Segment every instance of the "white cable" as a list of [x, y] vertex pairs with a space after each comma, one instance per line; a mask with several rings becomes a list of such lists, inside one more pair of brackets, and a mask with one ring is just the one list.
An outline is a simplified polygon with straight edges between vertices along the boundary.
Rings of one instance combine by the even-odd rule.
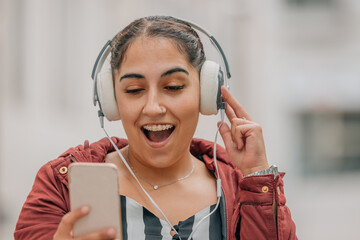
[[217, 209], [220, 203], [220, 198], [219, 196], [215, 207], [210, 213], [200, 220], [197, 224], [193, 229], [187, 240], [191, 240], [191, 239], [193, 235], [199, 227], [201, 223], [213, 214]]
[[218, 135], [220, 127], [221, 127], [224, 121], [224, 115], [225, 117], [224, 109], [220, 109], [221, 119], [221, 121], [219, 125], [215, 136], [214, 143], [213, 151], [214, 163], [216, 171], [217, 177], [216, 181], [217, 185], [217, 197], [218, 199], [215, 207], [210, 213], [200, 220], [197, 224], [193, 229], [187, 240], [191, 240], [192, 237], [195, 232], [199, 227], [202, 222], [207, 218], [211, 216], [216, 211], [219, 206], [221, 197], [221, 181], [217, 164], [216, 150], [217, 140]]
[[[209, 217], [216, 211], [219, 206], [221, 197], [221, 181], [217, 164], [216, 150], [217, 140], [218, 135], [220, 127], [221, 127], [224, 121], [224, 115], [225, 117], [224, 109], [220, 109], [221, 119], [221, 121], [217, 130], [215, 137], [213, 151], [214, 163], [216, 171], [217, 176], [216, 183], [217, 198], [218, 198], [215, 208], [207, 215], [200, 220], [193, 229], [189, 236], [186, 240], [191, 240], [191, 239], [193, 235], [199, 227], [202, 222]], [[112, 140], [108, 134], [104, 127], [103, 121], [103, 117], [99, 115], [100, 119], [101, 127], [105, 133], [107, 137], [113, 146], [120, 157], [122, 161], [132, 175], [139, 185], [147, 197], [155, 207], [157, 209], [173, 231], [178, 235], [180, 240], [181, 240], [180, 234], [178, 233], [166, 216], [150, 195], [144, 188], [125, 159], [116, 145]]]
[[144, 188], [132, 170], [116, 145], [109, 136], [104, 127], [103, 129], [107, 137], [110, 141], [113, 146], [116, 150], [122, 161], [135, 179], [145, 194], [151, 202], [160, 213], [165, 220], [169, 225], [174, 232], [179, 235], [180, 240], [181, 240], [179, 233], [176, 230], [172, 225], [160, 208], [152, 198], [149, 194]]
[[[217, 156], [216, 152], [217, 146], [217, 139], [220, 127], [221, 127], [224, 122], [225, 115], [225, 111], [224, 109], [220, 109], [221, 121], [216, 132], [215, 138], [214, 140], [213, 155], [214, 159], [214, 163], [216, 170], [217, 175], [217, 179], [220, 180], [220, 177], [217, 164]], [[219, 198], [219, 193], [217, 193], [217, 194]], [[221, 197], [221, 193], [220, 191], [220, 195]]]

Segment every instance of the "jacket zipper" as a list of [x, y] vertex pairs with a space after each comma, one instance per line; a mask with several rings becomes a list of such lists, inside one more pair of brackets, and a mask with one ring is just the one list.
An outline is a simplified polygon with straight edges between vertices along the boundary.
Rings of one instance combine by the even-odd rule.
[[69, 154], [70, 160], [73, 162], [77, 162], [72, 154]]

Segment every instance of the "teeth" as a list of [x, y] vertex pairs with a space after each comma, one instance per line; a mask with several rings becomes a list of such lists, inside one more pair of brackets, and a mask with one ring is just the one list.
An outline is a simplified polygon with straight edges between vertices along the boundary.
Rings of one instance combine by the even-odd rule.
[[147, 125], [143, 127], [145, 129], [149, 131], [161, 131], [169, 129], [173, 127], [173, 125], [168, 124], [162, 125], [158, 124], [160, 125]]

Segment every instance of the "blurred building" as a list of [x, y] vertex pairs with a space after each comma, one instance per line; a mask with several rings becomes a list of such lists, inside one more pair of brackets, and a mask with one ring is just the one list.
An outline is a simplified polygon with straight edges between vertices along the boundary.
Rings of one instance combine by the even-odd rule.
[[[11, 239], [18, 215], [30, 189], [37, 171], [44, 163], [55, 158], [70, 147], [81, 143], [86, 139], [93, 141], [103, 137], [91, 100], [92, 86], [90, 75], [95, 58], [103, 44], [130, 21], [146, 15], [171, 15], [191, 20], [202, 26], [212, 33], [220, 43], [227, 55], [232, 73], [231, 90], [254, 118], [263, 126], [269, 162], [278, 165], [281, 170], [286, 172], [285, 185], [286, 196], [296, 225], [299, 239], [356, 239], [360, 213], [360, 191], [357, 186], [360, 179], [360, 70], [360, 0], [226, 0], [222, 1], [208, 0], [189, 1], [157, 0], [149, 1], [101, 0], [0, 0], [0, 194], [0, 239]], [[202, 117], [196, 136], [213, 140], [216, 131], [215, 127], [219, 117]], [[105, 123], [112, 135], [126, 137], [119, 123]], [[221, 61], [204, 37], [208, 58]]]

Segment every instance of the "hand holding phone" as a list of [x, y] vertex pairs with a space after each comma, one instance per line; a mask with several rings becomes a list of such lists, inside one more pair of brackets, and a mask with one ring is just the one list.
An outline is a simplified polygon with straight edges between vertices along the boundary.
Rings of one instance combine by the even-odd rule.
[[[63, 216], [61, 221], [58, 226], [57, 230], [53, 237], [53, 240], [63, 240], [74, 239], [73, 232], [73, 227], [76, 222], [80, 219], [85, 216], [90, 212], [90, 208], [86, 206], [80, 208], [72, 210]], [[76, 239], [98, 240], [107, 240], [112, 239], [117, 240], [119, 239], [114, 239], [116, 236], [116, 230], [113, 228], [106, 228], [98, 231], [92, 232], [88, 234], [81, 236]]]

